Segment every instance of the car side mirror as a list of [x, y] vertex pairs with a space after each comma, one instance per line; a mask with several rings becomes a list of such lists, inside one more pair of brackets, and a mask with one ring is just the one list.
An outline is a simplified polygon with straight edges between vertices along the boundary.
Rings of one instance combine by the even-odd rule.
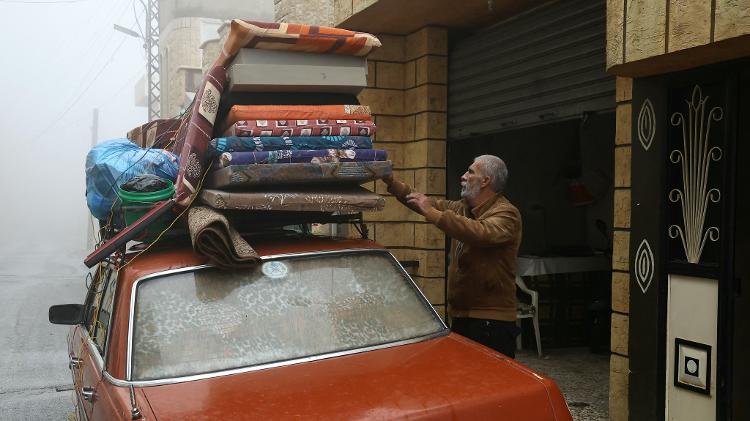
[[49, 308], [49, 322], [53, 324], [74, 325], [79, 324], [83, 322], [84, 306], [81, 304], [66, 304], [62, 305], [54, 305]]

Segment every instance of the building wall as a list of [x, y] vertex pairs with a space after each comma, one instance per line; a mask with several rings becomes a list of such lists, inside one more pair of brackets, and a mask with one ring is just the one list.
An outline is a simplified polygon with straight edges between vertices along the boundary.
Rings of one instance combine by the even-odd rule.
[[274, 0], [275, 18], [275, 22], [296, 23], [323, 26], [334, 26], [334, 5], [332, 0], [308, 0], [303, 2], [298, 0]]
[[631, 124], [632, 78], [616, 77], [616, 116], [614, 189], [613, 250], [611, 343], [609, 405], [609, 416], [612, 421], [628, 421], [628, 403], [629, 365], [628, 354], [629, 332], [629, 315], [630, 311], [629, 298], [630, 275], [629, 270], [629, 249], [631, 205]]
[[378, 1], [379, 0], [333, 0], [333, 9], [334, 24], [337, 25], [356, 13], [358, 13]]
[[161, 118], [175, 117], [183, 111], [186, 100], [186, 81], [185, 72], [190, 68], [200, 69], [202, 65], [202, 56], [200, 46], [200, 18], [178, 18], [171, 21], [160, 33], [160, 50], [161, 60], [160, 67], [161, 89]]
[[607, 68], [617, 75], [639, 76], [680, 70], [743, 56], [750, 54], [750, 2], [735, 0], [608, 0]]
[[[383, 46], [368, 57], [368, 86], [359, 96], [360, 103], [371, 107], [378, 130], [375, 137], [375, 147], [386, 150], [394, 165], [394, 176], [433, 198], [445, 198], [447, 72], [447, 29], [426, 27], [408, 36], [378, 35]], [[391, 250], [400, 261], [419, 261], [418, 269], [412, 271], [415, 280], [431, 303], [444, 315], [445, 305], [445, 235], [419, 215], [408, 209], [387, 193], [385, 184], [379, 181], [366, 187], [386, 197], [385, 211], [365, 215], [371, 237]]]

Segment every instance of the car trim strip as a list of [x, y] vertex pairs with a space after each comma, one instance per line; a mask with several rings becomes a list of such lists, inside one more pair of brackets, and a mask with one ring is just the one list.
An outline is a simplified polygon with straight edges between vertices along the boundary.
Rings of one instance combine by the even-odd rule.
[[159, 272], [147, 275], [135, 280], [131, 288], [131, 295], [127, 345], [126, 372], [126, 380], [117, 379], [104, 370], [105, 376], [111, 383], [117, 386], [125, 386], [132, 385], [140, 387], [179, 383], [247, 372], [256, 371], [349, 355], [381, 349], [411, 344], [447, 335], [449, 331], [447, 326], [408, 273], [399, 263], [390, 251], [383, 249], [362, 248], [358, 249], [333, 250], [299, 253], [292, 253], [263, 256], [260, 260], [272, 260], [291, 257], [302, 257], [333, 254], [346, 254], [370, 252], [378, 252], [388, 254], [396, 263], [402, 274], [411, 282], [412, 286], [443, 327], [440, 331], [418, 337], [366, 347], [271, 363], [186, 376], [153, 380], [132, 381], [132, 364], [133, 328], [136, 294], [140, 282], [159, 277], [180, 273], [212, 268], [212, 265], [204, 264]]
[[243, 373], [258, 371], [274, 368], [299, 364], [366, 352], [382, 349], [412, 344], [448, 335], [450, 333], [447, 328], [438, 332], [432, 334], [396, 342], [392, 342], [368, 347], [317, 355], [308, 357], [246, 367], [172, 378], [168, 378], [155, 380], [146, 380], [132, 381], [117, 379], [105, 371], [104, 376], [108, 381], [114, 385], [123, 387], [131, 385], [135, 387], [141, 387], [156, 386], [181, 383]]

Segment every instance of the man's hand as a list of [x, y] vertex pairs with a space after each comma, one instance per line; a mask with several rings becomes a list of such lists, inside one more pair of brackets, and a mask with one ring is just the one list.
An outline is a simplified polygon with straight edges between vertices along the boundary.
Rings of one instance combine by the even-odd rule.
[[433, 208], [432, 203], [429, 198], [422, 193], [418, 192], [412, 192], [406, 196], [407, 203], [417, 210], [420, 214], [425, 215], [429, 210]]

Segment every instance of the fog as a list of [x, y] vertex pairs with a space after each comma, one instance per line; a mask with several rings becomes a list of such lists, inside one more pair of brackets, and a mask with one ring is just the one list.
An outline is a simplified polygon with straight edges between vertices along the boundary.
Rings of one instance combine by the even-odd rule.
[[87, 253], [87, 230], [91, 229], [85, 198], [84, 159], [92, 144], [93, 109], [99, 109], [97, 141], [125, 136], [128, 130], [147, 121], [147, 108], [135, 106], [135, 82], [146, 73], [145, 54], [142, 40], [114, 31], [113, 23], [139, 31], [135, 21], [135, 12], [143, 26], [143, 9], [139, 2], [128, 0], [14, 0], [0, 0], [0, 42], [3, 60], [0, 69], [3, 104], [0, 120], [3, 163], [0, 167], [0, 239], [0, 274], [46, 270], [79, 271], [83, 269], [82, 261]]

